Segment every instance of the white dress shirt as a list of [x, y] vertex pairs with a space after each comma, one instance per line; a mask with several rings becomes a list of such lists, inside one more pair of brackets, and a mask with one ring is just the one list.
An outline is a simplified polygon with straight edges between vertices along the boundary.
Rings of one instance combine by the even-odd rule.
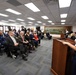
[[14, 37], [10, 36], [12, 40], [14, 43], [15, 45], [17, 43], [16, 39]]

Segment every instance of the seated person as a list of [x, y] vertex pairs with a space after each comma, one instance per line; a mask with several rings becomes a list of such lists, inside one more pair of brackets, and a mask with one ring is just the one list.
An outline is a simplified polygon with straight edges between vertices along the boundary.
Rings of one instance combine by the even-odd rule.
[[18, 40], [21, 45], [22, 43], [25, 48], [25, 51], [27, 55], [29, 51], [30, 54], [31, 53], [30, 48], [29, 40], [28, 42], [25, 38], [24, 31], [20, 31], [20, 35], [18, 36]]
[[11, 29], [8, 33], [9, 36], [6, 38], [8, 44], [8, 48], [7, 55], [12, 57], [15, 58], [18, 56], [18, 52], [16, 51], [20, 50], [20, 54], [21, 54], [23, 60], [27, 60], [24, 53], [24, 48], [22, 44], [19, 44], [14, 36], [14, 33]]
[[3, 35], [3, 33], [4, 32], [0, 31], [0, 53], [2, 56], [2, 50], [1, 49], [6, 47], [6, 40]]
[[38, 45], [40, 45], [41, 41], [42, 34], [41, 36], [42, 33], [41, 30], [37, 30], [36, 33], [37, 33], [38, 41]]
[[4, 37], [8, 37], [8, 31], [5, 31], [4, 36]]
[[30, 35], [29, 32], [26, 32], [25, 37], [26, 40], [30, 43], [32, 51], [33, 50], [35, 50], [35, 46], [34, 42], [30, 39]]
[[76, 35], [74, 31], [73, 33], [69, 34], [71, 35], [71, 39], [74, 40], [76, 39]]
[[53, 37], [52, 36], [51, 37], [49, 32], [47, 32], [46, 35], [49, 40]]
[[36, 32], [34, 32], [33, 36], [34, 34], [34, 40], [36, 47], [37, 47], [39, 43], [39, 39]]
[[34, 42], [36, 48], [38, 45], [38, 41], [35, 40], [33, 31], [31, 31], [29, 35], [31, 40]]
[[35, 31], [34, 36], [35, 40], [38, 41], [39, 39], [36, 32]]
[[19, 35], [17, 31], [15, 30], [17, 29], [13, 29], [13, 30], [15, 37], [18, 37]]

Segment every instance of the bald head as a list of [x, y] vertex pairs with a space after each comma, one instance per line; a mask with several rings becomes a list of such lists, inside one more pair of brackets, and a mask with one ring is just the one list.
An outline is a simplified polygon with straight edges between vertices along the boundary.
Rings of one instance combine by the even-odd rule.
[[8, 32], [9, 36], [14, 36], [14, 32], [12, 31], [10, 31]]
[[20, 35], [23, 36], [24, 35], [24, 31], [20, 31]]

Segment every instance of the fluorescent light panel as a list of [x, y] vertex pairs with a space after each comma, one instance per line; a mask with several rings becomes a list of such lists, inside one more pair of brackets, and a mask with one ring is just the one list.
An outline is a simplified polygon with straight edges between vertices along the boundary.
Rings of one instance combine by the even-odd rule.
[[60, 17], [62, 18], [66, 18], [67, 16], [67, 14], [61, 14]]
[[39, 12], [40, 10], [32, 3], [28, 3], [24, 5], [34, 12]]
[[10, 19], [7, 21], [15, 22], [17, 21]]
[[61, 8], [70, 7], [71, 1], [73, 0], [59, 0], [59, 7]]
[[29, 17], [26, 19], [32, 20], [36, 20], [34, 18]]
[[39, 25], [37, 23], [34, 25]]
[[9, 8], [5, 10], [16, 15], [21, 15], [21, 13], [12, 9]]
[[1, 20], [1, 22], [7, 22], [9, 21]]
[[21, 21], [25, 21], [23, 19], [17, 18], [17, 20]]
[[34, 23], [32, 22], [27, 22], [30, 23]]
[[47, 21], [50, 23], [52, 23], [52, 21]]
[[0, 16], [7, 17], [8, 17], [8, 15], [0, 13]]
[[50, 19], [46, 16], [40, 16], [44, 19]]
[[55, 25], [55, 23], [52, 23], [52, 25]]
[[43, 23], [43, 25], [46, 25], [46, 23]]
[[41, 21], [37, 21], [39, 23], [43, 23]]
[[67, 20], [61, 20], [61, 22], [65, 22]]
[[63, 25], [66, 23], [61, 23]]

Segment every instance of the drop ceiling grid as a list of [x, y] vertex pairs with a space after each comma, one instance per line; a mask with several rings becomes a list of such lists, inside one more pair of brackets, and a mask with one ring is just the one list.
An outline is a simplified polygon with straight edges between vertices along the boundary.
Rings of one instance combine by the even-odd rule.
[[72, 4], [71, 5], [69, 13], [67, 19], [68, 17], [67, 22], [69, 23], [73, 23], [73, 25], [75, 21], [76, 23], [76, 0], [73, 0]]
[[50, 5], [48, 6], [51, 12], [50, 15], [52, 13], [53, 16], [56, 22], [56, 23], [60, 22], [60, 17], [59, 10], [58, 3], [54, 5]]

